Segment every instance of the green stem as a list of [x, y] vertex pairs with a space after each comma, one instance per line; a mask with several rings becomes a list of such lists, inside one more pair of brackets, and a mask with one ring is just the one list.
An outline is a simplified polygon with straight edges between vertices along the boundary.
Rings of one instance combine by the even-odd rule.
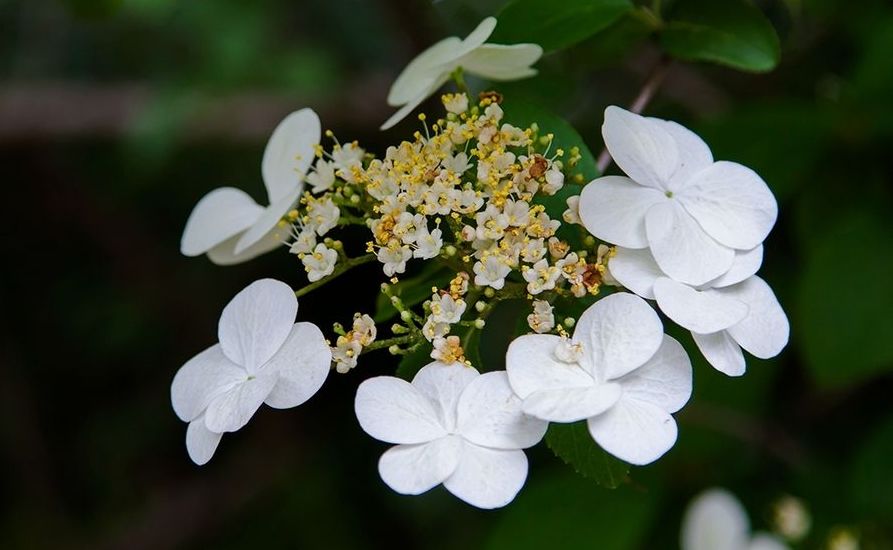
[[398, 345], [407, 344], [412, 342], [419, 336], [416, 334], [407, 334], [409, 335], [400, 336], [382, 340], [377, 340], [371, 343], [367, 346], [363, 348], [362, 353], [365, 353], [379, 349], [391, 347], [393, 345]]
[[295, 291], [296, 297], [301, 297], [331, 281], [354, 267], [370, 262], [376, 259], [376, 254], [368, 254], [361, 256], [347, 259], [337, 265], [331, 274], [317, 281], [310, 283]]
[[471, 95], [468, 87], [465, 81], [462, 67], [460, 66], [455, 69], [451, 75], [451, 77], [455, 82], [460, 92], [464, 93], [470, 97]]

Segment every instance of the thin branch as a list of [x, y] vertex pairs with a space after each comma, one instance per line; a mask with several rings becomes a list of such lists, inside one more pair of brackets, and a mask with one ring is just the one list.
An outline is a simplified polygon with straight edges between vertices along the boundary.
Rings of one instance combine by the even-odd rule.
[[[629, 111], [639, 114], [646, 108], [660, 87], [666, 76], [673, 61], [668, 57], [662, 57], [652, 70], [639, 93], [629, 107]], [[597, 161], [597, 165], [600, 175], [611, 165], [612, 159], [606, 147], [600, 154]]]
[[295, 295], [299, 298], [320, 287], [355, 267], [372, 261], [377, 258], [375, 254], [367, 254], [358, 257], [347, 259], [339, 263], [331, 274], [307, 285], [295, 291]]

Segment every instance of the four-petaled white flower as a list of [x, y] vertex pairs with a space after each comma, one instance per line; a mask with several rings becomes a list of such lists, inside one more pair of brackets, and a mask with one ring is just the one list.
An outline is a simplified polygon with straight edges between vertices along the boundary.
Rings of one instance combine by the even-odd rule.
[[712, 489], [702, 493], [691, 502], [683, 520], [680, 545], [682, 550], [787, 550], [788, 546], [776, 537], [766, 533], [751, 534], [748, 516], [740, 502], [728, 491], [721, 489]]
[[496, 18], [488, 17], [481, 22], [476, 29], [463, 40], [457, 37], [449, 37], [433, 45], [413, 59], [398, 77], [391, 88], [387, 99], [388, 105], [401, 108], [381, 126], [382, 130], [389, 129], [400, 121], [445, 83], [459, 66], [466, 72], [495, 81], [510, 81], [533, 76], [537, 71], [530, 66], [541, 57], [543, 50], [539, 45], [528, 43], [512, 45], [484, 44], [496, 27]]
[[608, 176], [591, 181], [583, 190], [579, 204], [579, 215], [586, 228], [595, 236], [616, 245], [633, 249], [649, 248], [663, 271], [676, 281], [699, 286], [720, 276], [731, 269], [737, 251], [751, 250], [761, 244], [777, 219], [777, 202], [765, 183], [755, 172], [737, 163], [722, 161], [715, 162], [708, 146], [694, 133], [674, 122], [640, 116], [611, 105], [606, 110], [602, 130], [606, 145], [616, 163], [630, 177]]
[[669, 318], [690, 331], [698, 347], [713, 367], [729, 376], [739, 376], [745, 373], [746, 366], [742, 348], [758, 358], [767, 359], [776, 356], [787, 345], [790, 329], [788, 320], [775, 295], [766, 282], [755, 274], [762, 262], [762, 245], [750, 251], [737, 253], [731, 269], [717, 279], [696, 287], [675, 281], [664, 274], [648, 250], [632, 250], [618, 247], [608, 266], [610, 273], [619, 283], [642, 297], [655, 300], [660, 308]]
[[319, 390], [328, 374], [332, 357], [322, 333], [315, 325], [305, 322], [294, 323], [298, 305], [293, 290], [284, 283], [271, 279], [262, 279], [251, 284], [236, 295], [223, 310], [218, 327], [219, 342], [189, 360], [176, 374], [171, 387], [171, 398], [174, 411], [181, 420], [189, 423], [186, 440], [189, 456], [198, 465], [206, 464], [213, 455], [223, 433], [236, 431], [245, 425], [263, 403], [275, 408], [292, 408], [304, 403]]
[[256, 204], [250, 196], [241, 190], [230, 187], [218, 188], [205, 195], [196, 205], [188, 218], [181, 241], [181, 253], [187, 256], [196, 256], [207, 253], [212, 262], [222, 265], [244, 262], [280, 246], [288, 235], [288, 230], [280, 227], [280, 221], [297, 202], [301, 194], [306, 173], [314, 158], [314, 147], [319, 143], [321, 131], [319, 117], [310, 109], [302, 109], [287, 116], [276, 128], [267, 144], [262, 161], [262, 175], [270, 204], [267, 208]]
[[303, 255], [301, 259], [307, 273], [308, 279], [311, 283], [317, 281], [333, 273], [338, 257], [337, 251], [329, 248], [324, 243], [318, 243], [311, 253]]
[[522, 408], [525, 413], [548, 421], [565, 423], [586, 420], [591, 436], [606, 451], [629, 463], [640, 465], [651, 463], [669, 450], [677, 438], [677, 426], [670, 413], [678, 411], [689, 399], [692, 388], [692, 369], [686, 353], [677, 341], [666, 335], [656, 313], [644, 300], [630, 293], [617, 293], [599, 300], [580, 316], [572, 339], [551, 335], [525, 335], [514, 340], [509, 346], [506, 362], [509, 380], [514, 391], [523, 401]]
[[548, 423], [522, 414], [520, 401], [509, 386], [505, 372], [478, 373], [476, 369], [456, 363], [450, 366], [435, 362], [422, 368], [410, 383], [395, 377], [377, 377], [364, 381], [358, 389], [355, 402], [356, 415], [363, 430], [376, 439], [397, 445], [384, 453], [379, 462], [379, 473], [386, 484], [398, 493], [415, 495], [423, 493], [442, 483], [448, 491], [473, 506], [488, 509], [502, 507], [512, 501], [526, 480], [528, 465], [523, 449], [535, 445], [544, 435]]

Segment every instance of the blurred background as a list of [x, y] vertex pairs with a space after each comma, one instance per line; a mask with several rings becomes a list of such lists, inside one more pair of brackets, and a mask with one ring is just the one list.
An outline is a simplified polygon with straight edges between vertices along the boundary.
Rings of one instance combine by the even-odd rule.
[[[465, 34], [504, 3], [499, 0], [349, 0], [176, 2], [172, 0], [1, 0], [0, 5], [0, 156], [3, 265], [0, 280], [0, 548], [391, 548], [676, 548], [683, 509], [693, 495], [713, 485], [726, 486], [743, 499], [756, 529], [777, 529], [779, 498], [796, 496], [812, 516], [812, 530], [796, 548], [827, 548], [847, 532], [866, 549], [893, 549], [893, 191], [893, 8], [884, 0], [758, 1], [781, 38], [782, 62], [773, 72], [753, 75], [710, 64], [675, 62], [647, 113], [685, 123], [703, 135], [718, 158], [743, 162], [761, 174], [779, 198], [781, 217], [768, 241], [763, 271], [792, 320], [790, 347], [772, 362], [748, 358], [748, 375], [730, 380], [695, 358], [695, 396], [681, 413], [678, 445], [658, 464], [630, 471], [630, 483], [611, 491], [576, 475], [542, 445], [530, 450], [531, 474], [517, 501], [502, 511], [478, 512], [438, 488], [421, 497], [399, 497], [380, 482], [375, 465], [385, 446], [362, 434], [352, 412], [353, 392], [363, 377], [392, 372], [396, 361], [385, 353], [371, 356], [348, 376], [332, 375], [321, 393], [295, 411], [262, 410], [244, 430], [226, 436], [210, 464], [196, 468], [185, 453], [185, 427], [170, 410], [169, 389], [174, 373], [187, 359], [216, 340], [216, 321], [225, 302], [252, 280], [270, 275], [299, 287], [305, 280], [298, 260], [281, 252], [229, 269], [178, 254], [180, 233], [193, 204], [215, 186], [236, 185], [261, 200], [260, 157], [275, 123], [292, 110], [310, 105], [337, 135], [377, 153], [416, 127], [412, 120], [385, 134], [376, 129], [391, 113], [384, 100], [388, 86], [409, 58], [444, 36]], [[597, 155], [602, 111], [607, 104], [629, 104], [661, 53], [641, 19], [624, 17], [593, 37], [542, 59], [538, 78], [499, 87], [503, 93], [538, 101], [571, 121]], [[373, 264], [302, 300], [300, 317], [326, 327], [373, 307], [381, 274]]]

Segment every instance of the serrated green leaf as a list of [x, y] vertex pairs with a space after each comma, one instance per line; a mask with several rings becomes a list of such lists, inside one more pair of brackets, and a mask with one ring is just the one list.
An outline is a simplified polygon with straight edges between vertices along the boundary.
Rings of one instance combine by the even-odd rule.
[[545, 439], [547, 446], [561, 459], [579, 474], [590, 479], [607, 488], [616, 488], [627, 480], [629, 465], [608, 454], [595, 443], [584, 421], [568, 424], [558, 424], [554, 423], [549, 426]]
[[689, 61], [707, 61], [729, 66], [743, 71], [762, 72], [772, 70], [778, 63], [780, 56], [779, 40], [774, 28], [762, 12], [748, 0], [680, 0], [674, 4], [660, 37], [663, 48], [672, 56]]
[[528, 42], [537, 43], [547, 51], [557, 50], [579, 42], [607, 27], [625, 13], [633, 9], [630, 0], [554, 0], [547, 2], [540, 0], [513, 0], [506, 5], [497, 16], [499, 23], [490, 42], [509, 44]]

